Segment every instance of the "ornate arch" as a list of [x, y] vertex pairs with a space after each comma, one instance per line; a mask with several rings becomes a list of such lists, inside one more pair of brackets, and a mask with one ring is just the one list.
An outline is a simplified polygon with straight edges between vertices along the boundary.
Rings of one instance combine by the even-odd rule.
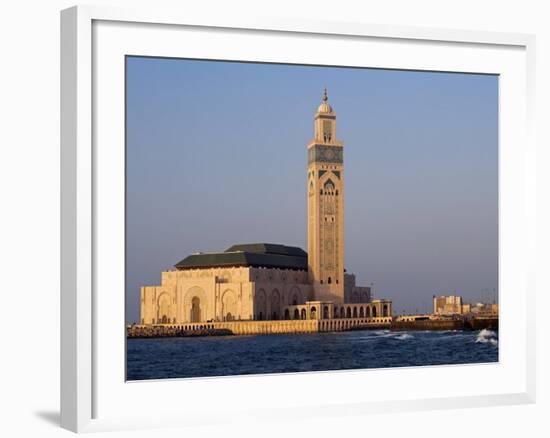
[[223, 320], [232, 320], [236, 318], [238, 310], [237, 307], [237, 298], [235, 292], [230, 289], [226, 289], [222, 294], [222, 316]]
[[279, 319], [281, 314], [281, 298], [278, 289], [274, 289], [271, 293], [271, 319]]
[[267, 311], [267, 299], [266, 294], [264, 289], [260, 289], [255, 295], [255, 301], [254, 299], [255, 309], [255, 315], [256, 319], [263, 320], [261, 319], [266, 319]]
[[297, 286], [293, 286], [290, 290], [288, 294], [288, 300], [287, 304], [290, 305], [296, 305], [303, 304], [303, 300], [302, 293], [298, 287]]
[[187, 289], [184, 295], [183, 305], [184, 309], [183, 318], [185, 322], [200, 322], [207, 319], [208, 302], [206, 293], [200, 286], [194, 286]]
[[331, 192], [334, 191], [335, 187], [335, 185], [331, 178], [330, 177], [326, 179], [323, 184], [323, 188], [326, 192], [327, 190]]
[[171, 322], [171, 303], [170, 294], [164, 290], [157, 298], [157, 322], [163, 323], [167, 323]]

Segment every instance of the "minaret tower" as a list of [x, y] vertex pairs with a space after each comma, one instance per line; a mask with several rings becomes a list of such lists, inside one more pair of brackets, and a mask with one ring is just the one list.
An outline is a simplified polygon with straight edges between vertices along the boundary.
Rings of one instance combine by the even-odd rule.
[[313, 287], [316, 300], [324, 300], [342, 303], [344, 299], [344, 183], [343, 160], [343, 142], [336, 140], [336, 115], [328, 101], [326, 88], [322, 100], [315, 115], [314, 130], [314, 139], [308, 143], [308, 175], [307, 180], [308, 192], [308, 266], [309, 280]]

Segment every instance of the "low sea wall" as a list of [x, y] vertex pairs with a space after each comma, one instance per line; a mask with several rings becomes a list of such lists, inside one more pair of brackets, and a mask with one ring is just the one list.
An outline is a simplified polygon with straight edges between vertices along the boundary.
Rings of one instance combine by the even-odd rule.
[[429, 319], [406, 321], [393, 321], [391, 325], [391, 330], [401, 331], [414, 330], [431, 330], [435, 331], [442, 330], [479, 330], [483, 329], [498, 330], [498, 317], [475, 317], [471, 318], [449, 319]]
[[492, 330], [498, 330], [499, 325], [499, 321], [498, 317], [478, 317], [465, 320], [464, 326], [466, 329], [477, 330], [485, 329]]
[[250, 335], [273, 334], [292, 334], [326, 332], [371, 329], [390, 329], [392, 317], [378, 317], [376, 318], [353, 318], [322, 320], [284, 320], [262, 321], [237, 321], [171, 324], [139, 325], [135, 324], [127, 326], [127, 337], [132, 338], [157, 337], [174, 337], [218, 335]]
[[435, 331], [442, 330], [460, 330], [464, 328], [464, 320], [414, 320], [412, 321], [393, 321], [391, 325], [391, 330], [401, 331], [416, 330], [431, 330]]
[[262, 321], [237, 321], [171, 324], [138, 325], [138, 324], [127, 325], [127, 338], [179, 337], [240, 335], [291, 334], [362, 330], [389, 329], [398, 331], [419, 330], [480, 330], [484, 328], [494, 330], [498, 329], [498, 318], [442, 319], [403, 321], [393, 321], [391, 317], [379, 317], [375, 318], [354, 318], [315, 320], [284, 320]]

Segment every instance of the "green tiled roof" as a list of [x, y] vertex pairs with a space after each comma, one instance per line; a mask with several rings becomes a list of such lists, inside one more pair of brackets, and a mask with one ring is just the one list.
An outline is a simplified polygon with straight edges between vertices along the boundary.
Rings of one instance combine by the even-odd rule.
[[233, 245], [224, 252], [235, 252], [239, 251], [248, 252], [268, 254], [275, 254], [292, 256], [303, 257], [307, 257], [307, 253], [299, 247], [288, 246], [280, 244], [260, 243], [254, 243], [250, 244], [241, 244]]
[[185, 269], [200, 268], [242, 266], [248, 266], [300, 270], [307, 270], [307, 253], [300, 248], [277, 244], [261, 243], [254, 243], [252, 244], [245, 244], [233, 245], [224, 252], [218, 253], [204, 253], [192, 254], [179, 262], [174, 266], [179, 270]]

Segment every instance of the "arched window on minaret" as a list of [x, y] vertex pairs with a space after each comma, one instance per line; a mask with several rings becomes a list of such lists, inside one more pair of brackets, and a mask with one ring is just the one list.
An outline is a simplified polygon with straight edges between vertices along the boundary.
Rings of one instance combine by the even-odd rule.
[[325, 143], [330, 143], [332, 139], [332, 122], [329, 120], [323, 120], [323, 139]]
[[324, 191], [330, 193], [334, 191], [335, 187], [335, 186], [332, 180], [328, 178], [324, 185]]

